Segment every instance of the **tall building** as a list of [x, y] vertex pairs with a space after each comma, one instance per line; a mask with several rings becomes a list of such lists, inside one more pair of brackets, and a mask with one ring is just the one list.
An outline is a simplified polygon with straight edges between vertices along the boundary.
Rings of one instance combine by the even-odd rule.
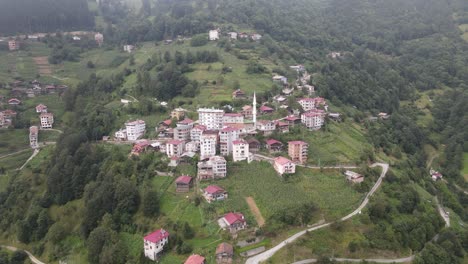
[[308, 150], [308, 145], [306, 142], [302, 141], [292, 141], [288, 142], [288, 154], [292, 161], [297, 163], [304, 164], [305, 164], [307, 160]]
[[144, 135], [145, 133], [146, 126], [145, 121], [141, 120], [138, 120], [134, 121], [125, 123], [127, 136], [127, 139], [130, 141], [136, 140]]
[[222, 128], [222, 127], [224, 112], [223, 110], [211, 108], [200, 108], [199, 110], [198, 108], [199, 120], [199, 124], [203, 125], [208, 129], [213, 129], [218, 130]]
[[31, 148], [37, 148], [38, 146], [38, 127], [36, 126], [31, 126], [29, 130], [30, 131], [29, 135], [30, 143]]
[[54, 120], [54, 117], [52, 113], [42, 113], [40, 114], [41, 128], [45, 129], [50, 128], [54, 127], [53, 126]]
[[236, 140], [234, 141], [233, 142], [233, 161], [235, 162], [239, 161], [248, 160], [249, 158], [249, 144], [244, 140]]
[[253, 100], [252, 111], [252, 116], [255, 129], [257, 126], [256, 127], [257, 118], [256, 120], [257, 114], [257, 109], [256, 107], [257, 103], [256, 98], [256, 93], [254, 92]]
[[220, 145], [220, 154], [224, 156], [229, 156], [232, 152], [232, 145], [235, 140], [239, 139], [241, 131], [240, 129], [232, 127], [226, 127], [219, 131]]
[[202, 159], [211, 157], [216, 155], [216, 148], [218, 135], [217, 134], [209, 133], [203, 133], [200, 138], [200, 155]]
[[159, 258], [159, 254], [163, 251], [165, 245], [168, 244], [169, 233], [163, 229], [160, 229], [144, 237], [144, 249], [145, 257], [146, 257], [154, 261], [158, 259]]
[[323, 110], [317, 109], [316, 110], [312, 110], [304, 113], [301, 115], [301, 120], [304, 125], [310, 130], [318, 130], [323, 126], [325, 117], [325, 113]]

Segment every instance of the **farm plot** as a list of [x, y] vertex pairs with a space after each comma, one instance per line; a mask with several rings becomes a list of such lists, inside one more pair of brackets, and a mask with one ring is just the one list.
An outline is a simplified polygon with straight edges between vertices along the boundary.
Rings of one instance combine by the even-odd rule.
[[261, 213], [256, 204], [254, 199], [251, 197], [246, 197], [246, 201], [250, 209], [256, 220], [259, 227], [262, 227], [265, 223], [265, 221]]
[[38, 69], [39, 74], [42, 75], [50, 75], [53, 73], [52, 68], [48, 61], [48, 58], [46, 57], [33, 57], [33, 59]]

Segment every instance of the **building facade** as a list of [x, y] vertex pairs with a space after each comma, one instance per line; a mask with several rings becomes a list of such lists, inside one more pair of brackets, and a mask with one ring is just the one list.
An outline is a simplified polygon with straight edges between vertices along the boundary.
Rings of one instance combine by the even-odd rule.
[[218, 130], [222, 128], [224, 112], [223, 110], [211, 108], [212, 109], [206, 108], [200, 108], [199, 110], [198, 108], [199, 120], [199, 124], [203, 125], [208, 129], [213, 129]]
[[53, 127], [54, 119], [54, 117], [52, 113], [41, 113], [40, 116], [41, 128], [45, 129], [49, 129]]
[[289, 142], [288, 143], [288, 154], [292, 161], [296, 163], [303, 164], [307, 163], [308, 149], [308, 145], [306, 142], [302, 141], [291, 141]]
[[145, 133], [146, 126], [145, 121], [141, 120], [138, 120], [134, 121], [125, 123], [126, 128], [127, 138], [128, 140], [133, 141], [138, 139], [144, 135]]
[[145, 257], [146, 257], [154, 261], [155, 261], [159, 258], [159, 254], [163, 251], [165, 245], [167, 245], [169, 241], [168, 239], [169, 237], [169, 233], [163, 229], [160, 229], [144, 237], [144, 251]]

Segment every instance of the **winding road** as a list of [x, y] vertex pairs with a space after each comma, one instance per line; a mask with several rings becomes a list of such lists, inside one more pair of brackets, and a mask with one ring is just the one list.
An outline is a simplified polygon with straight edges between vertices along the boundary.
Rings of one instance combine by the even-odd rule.
[[[29, 251], [23, 250], [28, 256], [32, 263], [33, 262], [35, 264], [47, 264], [43, 262], [42, 262], [38, 259], [31, 253]], [[1, 248], [4, 248], [10, 251], [13, 251], [22, 250], [15, 247], [10, 246], [6, 246], [0, 245]]]
[[[246, 264], [257, 264], [270, 258], [277, 252], [288, 244], [293, 242], [300, 237], [309, 232], [324, 228], [332, 224], [334, 222], [330, 222], [307, 229], [303, 230], [297, 233], [283, 241], [274, 247], [262, 253], [247, 259]], [[344, 221], [360, 213], [363, 208], [369, 203], [369, 199], [380, 186], [389, 168], [389, 165], [384, 163], [375, 163], [370, 166], [373, 167], [379, 166], [383, 168], [380, 176], [376, 183], [365, 197], [363, 201], [358, 208], [351, 213], [343, 217], [338, 221]], [[390, 263], [395, 262], [393, 259]], [[314, 263], [312, 262], [303, 262], [306, 263]], [[311, 260], [303, 260], [306, 261], [313, 261]]]

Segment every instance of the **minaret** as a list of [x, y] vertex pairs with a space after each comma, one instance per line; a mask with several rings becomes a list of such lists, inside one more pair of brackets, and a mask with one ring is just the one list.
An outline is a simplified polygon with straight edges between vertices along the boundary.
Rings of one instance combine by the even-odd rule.
[[253, 100], [252, 111], [253, 119], [254, 127], [256, 130], [257, 115], [257, 111], [256, 104], [257, 106], [256, 95], [254, 91]]

